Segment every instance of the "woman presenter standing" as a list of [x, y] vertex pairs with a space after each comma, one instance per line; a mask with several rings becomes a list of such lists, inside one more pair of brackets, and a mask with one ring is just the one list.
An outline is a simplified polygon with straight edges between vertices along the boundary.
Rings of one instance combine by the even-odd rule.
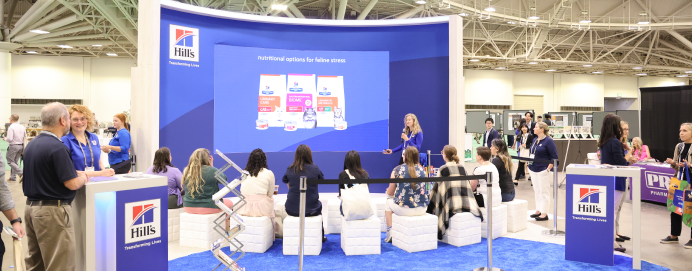
[[386, 149], [382, 152], [385, 154], [391, 154], [395, 152], [402, 151], [402, 154], [399, 163], [400, 165], [403, 164], [404, 151], [408, 146], [412, 146], [416, 148], [420, 154], [420, 150], [423, 140], [423, 133], [417, 118], [414, 114], [410, 113], [405, 116], [404, 122], [405, 126], [402, 132], [401, 136], [402, 142], [399, 146], [393, 149]]

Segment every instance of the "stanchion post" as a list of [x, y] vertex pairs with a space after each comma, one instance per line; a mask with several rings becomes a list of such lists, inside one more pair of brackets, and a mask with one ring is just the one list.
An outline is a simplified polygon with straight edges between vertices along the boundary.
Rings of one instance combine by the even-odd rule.
[[492, 268], [492, 242], [493, 238], [492, 221], [492, 210], [493, 206], [492, 199], [492, 191], [491, 172], [486, 172], [485, 177], [487, 185], [487, 193], [488, 199], [485, 203], [485, 207], [487, 211], [487, 224], [486, 231], [487, 229], [488, 250], [487, 267], [483, 267], [475, 268], [474, 271], [504, 271], [499, 268]]
[[431, 150], [427, 150], [427, 167], [426, 174], [427, 172], [427, 177], [430, 177], [432, 172], [431, 165]]
[[306, 195], [307, 183], [306, 185], [307, 177], [305, 176], [300, 176], [300, 207], [299, 214], [300, 218], [299, 239], [299, 271], [302, 271], [303, 266], [304, 246], [304, 241], [305, 219], [305, 215]]
[[553, 211], [554, 228], [551, 230], [546, 230], [542, 231], [542, 235], [559, 236], [564, 236], [566, 232], [557, 230], [558, 210], [558, 191], [559, 186], [558, 179], [558, 159], [554, 159], [553, 162], [553, 201], [554, 199], [553, 207], [554, 213]]

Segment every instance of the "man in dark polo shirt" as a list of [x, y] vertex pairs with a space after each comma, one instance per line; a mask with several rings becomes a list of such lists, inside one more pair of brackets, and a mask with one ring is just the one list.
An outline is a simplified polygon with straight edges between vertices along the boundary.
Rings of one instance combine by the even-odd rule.
[[75, 270], [75, 258], [76, 246], [71, 203], [75, 196], [77, 190], [87, 183], [88, 179], [84, 172], [75, 171], [69, 150], [59, 139], [70, 131], [70, 117], [67, 109], [62, 103], [50, 103], [42, 108], [41, 115], [43, 131], [28, 144], [24, 153], [24, 173], [23, 190], [27, 200], [25, 212], [26, 228], [26, 235], [28, 239], [28, 254], [25, 260], [27, 270]]

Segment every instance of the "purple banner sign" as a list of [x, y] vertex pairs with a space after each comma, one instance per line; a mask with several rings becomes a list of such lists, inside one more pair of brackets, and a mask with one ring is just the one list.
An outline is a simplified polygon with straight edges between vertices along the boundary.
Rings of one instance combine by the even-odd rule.
[[[667, 202], [668, 190], [670, 179], [675, 175], [675, 170], [667, 166], [643, 165], [637, 164], [635, 165], [645, 169], [641, 171], [641, 199], [665, 204]], [[631, 198], [631, 191], [630, 189], [630, 200]]]

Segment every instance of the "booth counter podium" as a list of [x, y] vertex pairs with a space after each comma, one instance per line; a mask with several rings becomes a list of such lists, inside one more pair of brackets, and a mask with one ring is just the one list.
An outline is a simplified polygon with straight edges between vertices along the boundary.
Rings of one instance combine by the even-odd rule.
[[633, 269], [641, 270], [641, 252], [640, 248], [641, 238], [640, 212], [641, 208], [641, 167], [631, 167], [607, 168], [602, 166], [572, 164], [567, 167], [565, 259], [568, 260], [612, 266], [614, 265], [614, 225], [615, 221], [614, 202], [615, 177], [632, 177], [632, 232], [631, 236], [633, 247]]
[[109, 180], [98, 180], [104, 178], [91, 178], [90, 182], [79, 190], [72, 204], [73, 210], [75, 234], [77, 248], [76, 253], [76, 270], [114, 271], [119, 270], [167, 270], [168, 245], [167, 178], [159, 176], [134, 173], [135, 178], [130, 178], [125, 175], [117, 175]]

